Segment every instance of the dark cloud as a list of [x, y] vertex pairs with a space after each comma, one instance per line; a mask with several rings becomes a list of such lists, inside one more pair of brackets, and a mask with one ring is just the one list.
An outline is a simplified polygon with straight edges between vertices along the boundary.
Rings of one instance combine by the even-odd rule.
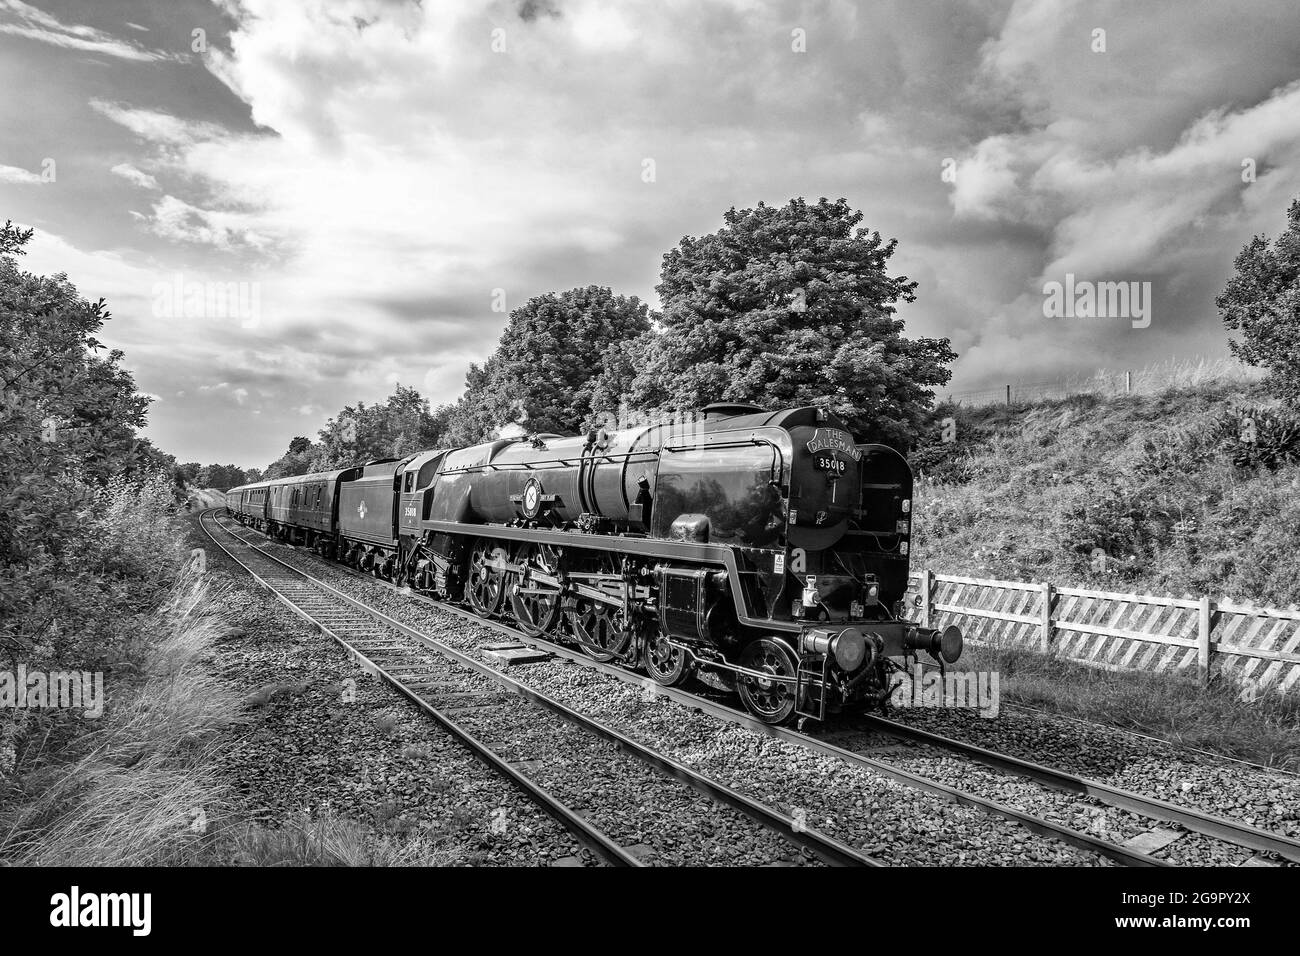
[[555, 19], [560, 17], [561, 13], [557, 5], [551, 0], [524, 0], [519, 5], [517, 12], [520, 19], [526, 22], [531, 22], [541, 17]]

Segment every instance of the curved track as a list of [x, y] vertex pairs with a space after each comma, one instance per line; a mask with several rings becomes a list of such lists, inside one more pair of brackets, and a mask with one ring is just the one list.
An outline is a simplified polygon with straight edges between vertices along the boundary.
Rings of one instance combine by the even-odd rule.
[[[213, 509], [199, 515], [200, 528], [216, 546], [291, 609], [338, 642], [367, 671], [394, 687], [557, 821], [600, 858], [615, 866], [641, 866], [639, 859], [515, 767], [490, 744], [476, 737], [449, 714], [449, 704], [464, 704], [464, 693], [445, 698], [445, 680], [454, 668], [486, 678], [565, 723], [615, 747], [661, 773], [742, 814], [831, 866], [881, 866], [876, 860], [630, 738], [376, 610], [282, 560], [242, 536], [253, 532], [221, 526]], [[472, 620], [485, 624], [480, 618], [461, 611]], [[219, 535], [237, 545], [232, 550]], [[475, 708], [484, 707], [481, 694]]]

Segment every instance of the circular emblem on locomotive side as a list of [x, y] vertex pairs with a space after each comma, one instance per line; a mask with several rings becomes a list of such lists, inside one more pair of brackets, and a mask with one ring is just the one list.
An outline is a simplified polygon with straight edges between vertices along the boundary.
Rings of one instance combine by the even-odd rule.
[[521, 504], [524, 515], [528, 518], [535, 518], [539, 513], [541, 504], [542, 488], [539, 480], [534, 477], [528, 479], [522, 494]]

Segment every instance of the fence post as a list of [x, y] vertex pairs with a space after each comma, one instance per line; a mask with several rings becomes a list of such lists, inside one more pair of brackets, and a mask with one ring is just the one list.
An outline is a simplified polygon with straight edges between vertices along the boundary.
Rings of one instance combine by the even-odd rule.
[[1212, 647], [1211, 642], [1212, 613], [1210, 599], [1207, 595], [1200, 598], [1198, 617], [1198, 671], [1200, 680], [1203, 686], [1208, 685], [1210, 680]]
[[1054, 586], [1049, 582], [1043, 582], [1041, 586], [1040, 631], [1040, 647], [1042, 652], [1046, 654], [1051, 652], [1052, 622], [1052, 609], [1054, 598]]
[[1126, 371], [1126, 389], [1125, 387], [1126, 394], [1131, 393], [1132, 375], [1131, 369], [1130, 371]]
[[1005, 386], [1006, 390], [1006, 404], [1009, 406], [1011, 403], [1011, 386], [1012, 385], [1008, 384]]
[[921, 571], [920, 590], [920, 595], [922, 599], [921, 612], [921, 626], [927, 628], [932, 627], [932, 599], [933, 577], [932, 573], [928, 568]]

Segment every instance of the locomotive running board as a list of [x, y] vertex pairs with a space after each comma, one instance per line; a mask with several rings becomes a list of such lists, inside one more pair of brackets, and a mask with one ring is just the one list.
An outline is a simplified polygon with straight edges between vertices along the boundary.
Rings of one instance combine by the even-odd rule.
[[470, 525], [440, 520], [428, 520], [421, 523], [421, 528], [466, 538], [492, 538], [637, 555], [644, 557], [673, 559], [721, 565], [727, 571], [738, 623], [770, 631], [798, 634], [803, 630], [798, 624], [755, 617], [747, 613], [748, 606], [740, 582], [740, 572], [732, 549], [724, 546], [643, 538], [589, 534], [579, 532], [521, 528], [501, 525]]

